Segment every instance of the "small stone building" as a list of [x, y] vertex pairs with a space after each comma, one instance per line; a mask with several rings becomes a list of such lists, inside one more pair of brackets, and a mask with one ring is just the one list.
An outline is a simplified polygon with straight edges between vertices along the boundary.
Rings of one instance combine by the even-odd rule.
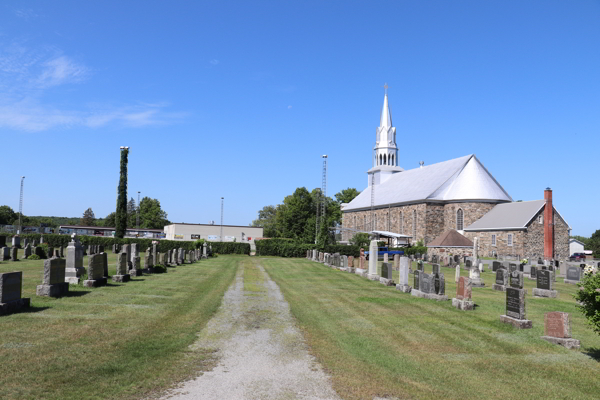
[[[546, 188], [545, 195], [546, 199], [502, 204], [497, 205], [477, 221], [465, 228], [465, 235], [471, 239], [475, 237], [479, 238], [479, 252], [480, 256], [507, 255], [547, 259], [565, 259], [569, 257], [569, 233], [571, 228], [562, 216], [552, 205], [551, 190]], [[548, 216], [546, 210], [550, 212]]]
[[472, 256], [474, 243], [468, 238], [464, 236], [455, 230], [452, 229], [445, 232], [441, 235], [433, 240], [431, 243], [427, 244], [428, 251], [427, 252], [429, 256], [438, 255], [440, 259], [446, 256], [452, 256], [457, 255], [461, 257], [466, 256]]

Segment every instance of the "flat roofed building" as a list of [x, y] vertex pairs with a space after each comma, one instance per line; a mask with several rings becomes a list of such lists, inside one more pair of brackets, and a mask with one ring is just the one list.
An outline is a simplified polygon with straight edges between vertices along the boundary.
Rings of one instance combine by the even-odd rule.
[[173, 223], [164, 227], [164, 231], [168, 240], [176, 240], [191, 241], [199, 239], [203, 239], [207, 241], [217, 241], [247, 243], [251, 244], [251, 249], [255, 251], [255, 239], [263, 237], [263, 227], [222, 225], [223, 238], [221, 240], [221, 225], [205, 224]]

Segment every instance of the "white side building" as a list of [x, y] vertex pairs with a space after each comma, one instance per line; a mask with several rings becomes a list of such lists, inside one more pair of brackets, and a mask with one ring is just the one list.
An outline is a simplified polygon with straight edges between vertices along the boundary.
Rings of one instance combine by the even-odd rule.
[[584, 243], [578, 240], [571, 238], [569, 241], [569, 251], [571, 257], [574, 253], [584, 253]]
[[[225, 225], [201, 224], [174, 223], [164, 227], [164, 231], [166, 235], [166, 239], [171, 240], [194, 241], [198, 239], [203, 239], [206, 241], [219, 241], [230, 242], [249, 243], [252, 250], [255, 250], [255, 239], [263, 237], [263, 227]], [[221, 238], [221, 226], [222, 230], [223, 238]]]

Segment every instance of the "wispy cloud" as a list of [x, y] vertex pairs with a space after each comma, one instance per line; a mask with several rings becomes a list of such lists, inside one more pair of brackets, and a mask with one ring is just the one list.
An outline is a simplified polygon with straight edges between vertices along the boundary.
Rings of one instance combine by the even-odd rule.
[[18, 43], [4, 46], [0, 42], [0, 127], [31, 132], [38, 132], [52, 129], [79, 126], [90, 128], [100, 128], [111, 124], [133, 127], [140, 127], [172, 123], [184, 117], [184, 113], [167, 112], [169, 104], [163, 102], [127, 104], [118, 106], [97, 104], [91, 105], [58, 106], [47, 100], [50, 95], [47, 91], [52, 88], [54, 90], [68, 84], [82, 84], [92, 77], [92, 69], [54, 49], [32, 50]]
[[217, 65], [221, 62], [217, 59], [212, 59], [209, 61], [211, 65]]

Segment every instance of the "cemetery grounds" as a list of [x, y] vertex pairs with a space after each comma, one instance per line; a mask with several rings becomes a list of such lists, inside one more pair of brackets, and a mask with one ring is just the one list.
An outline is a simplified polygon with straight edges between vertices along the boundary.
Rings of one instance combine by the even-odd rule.
[[[134, 277], [131, 282], [92, 289], [71, 285], [69, 296], [59, 299], [36, 297], [35, 288], [41, 281], [44, 260], [25, 260], [0, 263], [0, 272], [23, 271], [23, 297], [31, 297], [32, 308], [23, 312], [0, 317], [0, 356], [3, 371], [0, 380], [0, 399], [131, 399], [160, 397], [169, 388], [213, 368], [219, 362], [214, 349], [194, 346], [200, 332], [216, 312], [228, 287], [232, 284], [240, 268], [244, 268], [244, 291], [258, 291], [253, 281], [260, 279], [259, 264], [278, 285], [313, 355], [329, 375], [334, 389], [344, 399], [400, 398], [421, 399], [512, 399], [535, 398], [596, 399], [600, 397], [600, 337], [588, 328], [572, 297], [578, 287], [565, 284], [558, 278], [554, 288], [560, 292], [557, 299], [537, 299], [530, 295], [536, 281], [525, 279], [527, 317], [533, 321], [533, 329], [518, 330], [499, 321], [499, 316], [505, 312], [505, 293], [491, 290], [496, 275], [486, 270], [482, 275], [486, 288], [473, 288], [473, 299], [477, 306], [475, 311], [459, 311], [450, 303], [417, 298], [350, 273], [342, 272], [309, 260], [271, 257], [221, 256], [170, 269], [168, 273]], [[540, 339], [544, 332], [544, 312], [563, 311], [571, 314], [572, 337], [581, 340], [582, 350], [568, 350]], [[446, 278], [446, 293], [450, 299], [455, 294], [454, 269], [442, 268]], [[115, 273], [116, 255], [109, 253], [109, 274]], [[431, 272], [431, 266], [425, 263], [425, 272]]]

